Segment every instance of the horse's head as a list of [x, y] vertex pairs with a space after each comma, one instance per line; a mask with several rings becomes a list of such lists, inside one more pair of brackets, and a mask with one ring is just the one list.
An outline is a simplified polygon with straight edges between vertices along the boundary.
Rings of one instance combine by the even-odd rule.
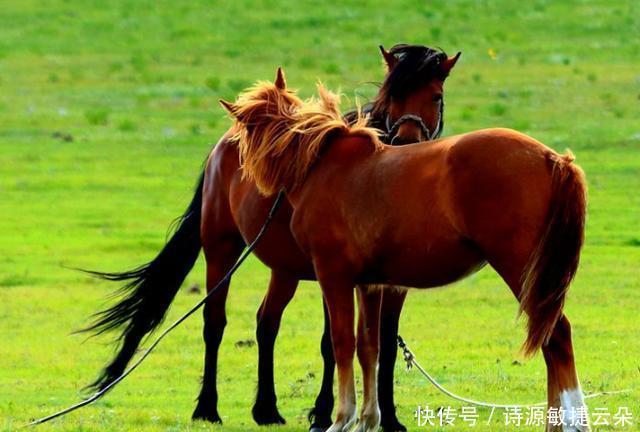
[[231, 139], [237, 143], [243, 171], [243, 177], [254, 180], [259, 191], [265, 195], [273, 194], [283, 187], [290, 193], [301, 185], [324, 145], [330, 138], [340, 134], [344, 136], [359, 136], [368, 138], [374, 149], [382, 148], [377, 136], [377, 130], [366, 126], [367, 118], [361, 116], [350, 126], [339, 112], [339, 97], [318, 84], [319, 99], [310, 98], [304, 101], [298, 98], [294, 91], [287, 90], [282, 70], [278, 69], [275, 83], [261, 82], [243, 92], [235, 103], [220, 101], [222, 105], [235, 119], [234, 127], [235, 133]]
[[249, 133], [254, 133], [258, 129], [270, 124], [270, 119], [279, 116], [287, 116], [297, 108], [302, 105], [303, 101], [292, 91], [287, 88], [283, 69], [277, 68], [276, 77], [273, 83], [264, 81], [258, 82], [252, 87], [248, 89], [233, 103], [222, 100], [220, 100], [220, 104], [235, 118], [238, 124], [242, 124]]
[[434, 139], [442, 133], [444, 108], [443, 89], [444, 81], [456, 63], [461, 53], [448, 57], [445, 52], [418, 45], [402, 45], [395, 46], [388, 51], [379, 46], [388, 69], [387, 75], [374, 104], [373, 115], [383, 119], [388, 142], [398, 145]]

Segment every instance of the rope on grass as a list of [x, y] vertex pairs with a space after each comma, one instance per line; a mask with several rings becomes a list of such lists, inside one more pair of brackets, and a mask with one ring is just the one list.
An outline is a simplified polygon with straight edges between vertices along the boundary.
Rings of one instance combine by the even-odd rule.
[[279, 207], [285, 194], [283, 189], [278, 194], [266, 219], [261, 229], [253, 241], [234, 265], [220, 281], [215, 286], [211, 291], [182, 316], [160, 334], [135, 363], [126, 370], [117, 378], [104, 388], [83, 401], [45, 417], [35, 420], [22, 427], [30, 427], [45, 423], [88, 405], [96, 401], [102, 397], [110, 390], [134, 371], [150, 354], [156, 347], [164, 337], [204, 305], [207, 300], [222, 286], [229, 281], [231, 277], [254, 249], [268, 228], [275, 213]]
[[[528, 408], [539, 406], [545, 406], [548, 402], [541, 402], [529, 404], [500, 404], [475, 400], [460, 396], [450, 391], [444, 387], [420, 365], [413, 354], [400, 335], [398, 335], [398, 344], [402, 351], [407, 370], [410, 370], [413, 366], [433, 385], [441, 392], [453, 399], [467, 404], [495, 409]], [[584, 396], [584, 400], [605, 395], [628, 393], [631, 389], [599, 392]]]

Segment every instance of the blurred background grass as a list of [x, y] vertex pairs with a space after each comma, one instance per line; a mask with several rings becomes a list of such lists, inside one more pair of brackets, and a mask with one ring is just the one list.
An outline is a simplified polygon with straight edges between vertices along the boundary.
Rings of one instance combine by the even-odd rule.
[[[325, 3], [306, 1], [171, 2], [167, 1], [0, 1], [0, 358], [0, 413], [5, 430], [77, 400], [77, 390], [92, 379], [111, 353], [106, 337], [82, 343], [82, 337], [68, 335], [100, 307], [113, 287], [63, 268], [67, 265], [117, 271], [148, 261], [162, 246], [169, 221], [184, 211], [206, 154], [230, 123], [216, 103], [219, 98], [231, 99], [256, 79], [271, 79], [277, 66], [284, 66], [291, 86], [310, 96], [318, 79], [344, 92], [344, 109], [373, 96], [384, 73], [376, 46], [402, 42], [426, 44], [464, 53], [445, 86], [447, 136], [492, 125], [521, 129], [559, 151], [570, 148], [588, 175], [590, 195], [587, 241], [579, 274], [570, 293], [567, 309], [573, 323], [578, 366], [586, 392], [637, 387], [640, 369], [638, 269], [640, 257], [640, 109], [640, 7], [636, 1], [619, 1], [386, 1]], [[451, 288], [411, 293], [400, 330], [425, 366], [453, 390], [475, 398], [511, 402], [545, 400], [545, 370], [540, 356], [526, 361], [517, 354], [524, 333], [514, 319], [517, 307], [506, 287], [488, 268]], [[201, 321], [195, 317], [174, 333], [135, 375], [97, 405], [43, 428], [58, 430], [132, 429], [141, 430], [185, 430], [209, 428], [189, 421], [202, 367]], [[256, 376], [257, 348], [235, 348], [235, 342], [254, 338], [254, 316], [268, 282], [268, 271], [254, 259], [235, 276], [228, 304], [229, 323], [220, 358], [220, 410], [227, 430], [258, 430], [249, 416]], [[286, 312], [276, 352], [276, 381], [282, 414], [289, 420], [285, 430], [306, 429], [306, 413], [320, 384], [321, 360], [317, 350], [322, 324], [318, 285], [305, 283]], [[397, 399], [400, 418], [411, 427], [417, 404], [457, 406], [398, 365]], [[638, 391], [592, 400], [591, 406], [628, 406], [640, 417]], [[200, 297], [182, 291], [169, 315], [173, 319]], [[203, 284], [203, 262], [199, 262], [185, 285]], [[485, 430], [503, 430], [500, 418]]]

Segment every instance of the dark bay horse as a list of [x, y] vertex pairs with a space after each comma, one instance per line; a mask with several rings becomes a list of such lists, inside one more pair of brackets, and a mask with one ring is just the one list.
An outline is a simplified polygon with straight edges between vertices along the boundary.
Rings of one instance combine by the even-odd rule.
[[[135, 353], [143, 337], [159, 325], [184, 279], [193, 266], [202, 246], [207, 260], [207, 287], [212, 288], [235, 261], [247, 242], [253, 240], [264, 221], [274, 199], [261, 196], [253, 182], [241, 179], [237, 146], [228, 139], [235, 133], [231, 131], [222, 137], [211, 153], [191, 204], [179, 221], [178, 228], [165, 247], [153, 261], [128, 273], [95, 273], [107, 279], [126, 282], [123, 298], [116, 304], [98, 315], [98, 321], [88, 329], [99, 333], [122, 328], [119, 351], [93, 385], [97, 389], [103, 388], [121, 374]], [[365, 108], [370, 114], [370, 125], [385, 132], [384, 141], [402, 144], [436, 138], [443, 129], [443, 82], [460, 55], [448, 58], [443, 52], [421, 46], [397, 45], [388, 51], [381, 49], [387, 68], [387, 75], [374, 102]], [[257, 314], [257, 338], [259, 349], [258, 391], [252, 412], [257, 424], [285, 423], [277, 410], [273, 371], [273, 349], [283, 311], [295, 292], [299, 280], [315, 280], [313, 266], [297, 246], [289, 230], [291, 208], [284, 204], [256, 252], [257, 256], [272, 269], [269, 288]], [[203, 384], [193, 418], [221, 422], [217, 407], [218, 394], [216, 386], [217, 356], [226, 323], [225, 304], [228, 290], [228, 285], [212, 297], [204, 308], [204, 338], [206, 346]], [[395, 362], [398, 321], [406, 293], [402, 291], [389, 291], [384, 295], [383, 308], [382, 345], [384, 349], [380, 359], [380, 396], [384, 428], [388, 431], [407, 430], [397, 420], [393, 398], [393, 371]], [[329, 330], [329, 320], [325, 307], [325, 332], [321, 341], [324, 369], [321, 389], [311, 413], [312, 429], [323, 430], [330, 426], [333, 406], [333, 378], [335, 366]], [[285, 88], [284, 77], [278, 74], [277, 85]], [[355, 112], [345, 116], [355, 122]]]
[[[563, 313], [565, 296], [576, 271], [583, 242], [586, 205], [586, 187], [582, 171], [573, 162], [573, 156], [559, 154], [530, 137], [510, 129], [487, 129], [433, 141], [396, 147], [383, 144], [363, 118], [350, 125], [340, 117], [337, 98], [319, 86], [320, 100], [302, 102], [282, 86], [262, 83], [245, 92], [235, 104], [222, 103], [236, 120], [234, 126], [245, 178], [254, 180], [260, 192], [269, 197], [283, 188], [292, 207], [290, 228], [296, 243], [311, 261], [329, 312], [333, 348], [338, 371], [339, 401], [336, 419], [329, 432], [348, 431], [359, 419], [357, 432], [376, 431], [380, 421], [376, 387], [381, 290], [367, 288], [362, 284], [377, 284], [427, 288], [453, 283], [488, 263], [500, 274], [520, 303], [520, 311], [526, 315], [528, 333], [523, 349], [528, 355], [542, 349], [548, 370], [548, 406], [565, 409], [566, 431], [589, 430], [585, 404], [575, 368], [569, 321]], [[363, 376], [363, 405], [358, 420], [353, 364], [356, 349]], [[354, 334], [354, 286], [358, 286], [359, 317], [357, 339]]]

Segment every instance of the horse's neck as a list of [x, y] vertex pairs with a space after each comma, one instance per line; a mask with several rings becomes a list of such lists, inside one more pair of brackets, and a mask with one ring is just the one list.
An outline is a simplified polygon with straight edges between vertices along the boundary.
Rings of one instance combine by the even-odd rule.
[[[375, 106], [373, 103], [368, 103], [361, 108], [360, 111], [362, 115], [368, 115], [369, 117], [368, 126], [376, 128], [386, 133], [387, 132], [386, 121], [386, 111], [374, 110]], [[352, 124], [356, 122], [358, 118], [358, 110], [354, 110], [349, 112], [344, 115], [345, 120], [350, 124]]]

